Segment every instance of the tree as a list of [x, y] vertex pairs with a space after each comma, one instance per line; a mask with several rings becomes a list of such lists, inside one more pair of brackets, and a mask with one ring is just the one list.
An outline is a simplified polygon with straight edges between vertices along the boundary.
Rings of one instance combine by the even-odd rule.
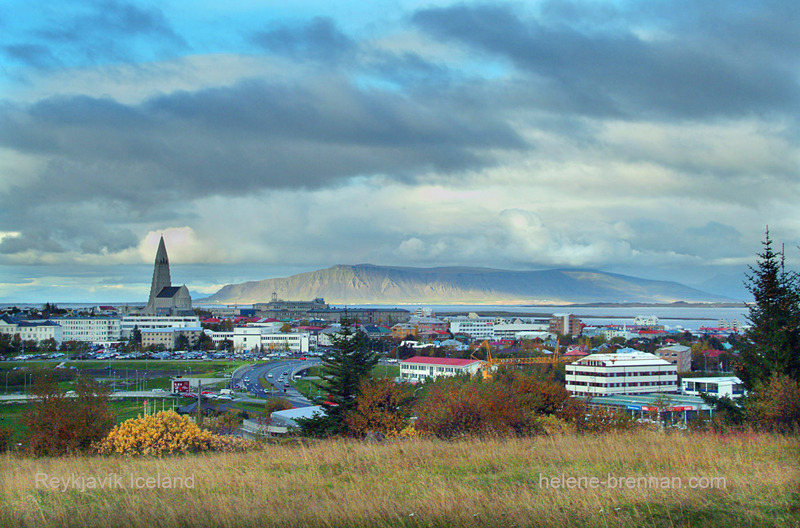
[[747, 288], [753, 294], [754, 303], [749, 306], [748, 319], [751, 325], [741, 345], [739, 361], [735, 365], [736, 372], [747, 390], [754, 390], [759, 384], [768, 382], [773, 373], [784, 373], [796, 381], [800, 381], [800, 290], [798, 286], [798, 274], [784, 270], [784, 256], [773, 251], [771, 238], [767, 229], [762, 251], [758, 256], [760, 260], [755, 268], [750, 266]]
[[376, 380], [364, 379], [361, 384], [355, 409], [346, 418], [348, 430], [353, 434], [361, 436], [371, 433], [379, 433], [385, 435], [398, 433], [408, 425], [411, 412], [410, 404], [413, 398], [413, 387], [406, 383], [395, 383], [393, 379], [384, 378]]
[[184, 333], [180, 333], [177, 337], [175, 346], [177, 350], [188, 350], [191, 344], [188, 336]]
[[131, 332], [128, 344], [132, 349], [136, 350], [140, 349], [142, 342], [142, 335], [141, 331], [136, 324]]
[[25, 439], [26, 448], [35, 455], [57, 456], [90, 451], [93, 443], [103, 438], [114, 425], [114, 415], [111, 410], [108, 393], [90, 378], [81, 378], [76, 387], [76, 397], [68, 398], [59, 388], [54, 377], [38, 376], [33, 388], [34, 401], [29, 412], [23, 416], [22, 421], [26, 428]]
[[333, 349], [328, 357], [323, 359], [321, 381], [317, 385], [326, 395], [318, 398], [314, 401], [323, 407], [324, 413], [311, 418], [298, 420], [302, 433], [313, 436], [333, 436], [347, 433], [346, 417], [355, 407], [361, 381], [367, 378], [378, 361], [378, 355], [369, 348], [366, 335], [362, 332], [353, 330], [351, 326], [352, 321], [345, 317], [341, 321], [342, 328], [340, 332], [331, 336]]
[[747, 410], [748, 416], [753, 423], [762, 428], [786, 432], [798, 431], [800, 426], [800, 383], [782, 374], [774, 373], [770, 379], [760, 384], [751, 396]]

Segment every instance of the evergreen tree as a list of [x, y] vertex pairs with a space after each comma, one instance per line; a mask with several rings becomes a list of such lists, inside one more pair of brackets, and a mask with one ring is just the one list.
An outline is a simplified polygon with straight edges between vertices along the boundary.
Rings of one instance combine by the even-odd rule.
[[378, 361], [378, 355], [370, 349], [366, 334], [351, 327], [352, 321], [343, 317], [341, 331], [331, 337], [333, 349], [329, 357], [323, 359], [321, 381], [318, 385], [325, 395], [314, 402], [323, 407], [324, 414], [305, 420], [298, 420], [302, 433], [312, 436], [332, 436], [347, 433], [345, 418], [355, 407], [361, 381], [367, 378]]
[[745, 388], [752, 391], [761, 383], [767, 382], [773, 373], [784, 373], [795, 380], [800, 380], [800, 290], [797, 273], [784, 270], [784, 256], [773, 251], [771, 239], [767, 230], [762, 252], [758, 256], [760, 260], [755, 268], [751, 266], [747, 287], [754, 297], [754, 303], [750, 305], [748, 319], [751, 326], [742, 342], [739, 359], [736, 363], [735, 369]]

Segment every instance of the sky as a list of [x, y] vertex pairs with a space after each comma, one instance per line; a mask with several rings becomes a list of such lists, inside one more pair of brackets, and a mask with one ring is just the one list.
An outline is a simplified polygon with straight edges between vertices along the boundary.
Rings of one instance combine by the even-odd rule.
[[716, 0], [465, 2], [399, 0], [349, 1], [70, 1], [4, 0], [0, 16], [0, 302], [146, 301], [159, 237], [165, 238], [175, 284], [187, 284], [195, 297], [213, 293], [224, 284], [283, 276], [343, 264], [483, 267], [520, 270], [586, 268], [678, 282], [743, 299], [746, 267], [755, 263], [767, 227], [790, 267], [800, 267], [800, 85], [800, 2]]

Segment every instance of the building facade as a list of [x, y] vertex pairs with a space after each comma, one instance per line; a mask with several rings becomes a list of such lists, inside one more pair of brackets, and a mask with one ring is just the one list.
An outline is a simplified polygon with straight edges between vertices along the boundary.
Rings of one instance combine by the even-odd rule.
[[566, 388], [572, 395], [585, 397], [642, 394], [659, 392], [668, 393], [676, 393], [678, 389], [676, 366], [652, 354], [637, 351], [623, 354], [593, 354], [566, 365]]
[[472, 375], [476, 374], [483, 364], [483, 361], [468, 359], [442, 358], [415, 356], [400, 362], [400, 381], [416, 383], [430, 378], [434, 378], [442, 376], [454, 376], [462, 374], [467, 374]]
[[742, 397], [745, 393], [744, 387], [741, 380], [737, 377], [705, 377], [701, 378], [683, 378], [681, 383], [682, 393], [687, 395], [698, 396], [702, 393], [707, 393], [715, 396], [722, 397], [726, 396], [732, 398], [737, 398]]
[[572, 314], [552, 314], [552, 315], [549, 321], [549, 332], [567, 335], [577, 336], [581, 334], [581, 322], [578, 317]]
[[488, 318], [458, 317], [450, 320], [450, 331], [453, 335], [460, 334], [464, 334], [469, 336], [475, 340], [493, 340], [495, 337], [494, 329], [495, 323], [494, 319]]
[[139, 330], [150, 329], [161, 329], [174, 328], [178, 329], [185, 328], [201, 328], [199, 316], [162, 316], [135, 314], [123, 316], [120, 323], [120, 333], [123, 338], [129, 338], [132, 331], [137, 326]]
[[654, 353], [656, 356], [677, 366], [677, 372], [682, 373], [691, 372], [691, 348], [677, 344], [657, 349]]
[[13, 336], [19, 334], [21, 341], [36, 341], [37, 343], [53, 339], [60, 345], [63, 340], [62, 335], [62, 327], [57, 323], [49, 320], [43, 321], [32, 321], [18, 320], [4, 313], [0, 318], [0, 333]]
[[233, 345], [235, 351], [286, 351], [306, 353], [311, 349], [312, 338], [310, 332], [276, 332], [271, 326], [247, 326], [243, 327], [236, 327], [230, 332], [205, 331], [216, 345], [228, 339]]
[[117, 317], [67, 317], [54, 319], [62, 328], [62, 333], [63, 341], [72, 341], [87, 342], [97, 344], [103, 344], [121, 340], [121, 318]]

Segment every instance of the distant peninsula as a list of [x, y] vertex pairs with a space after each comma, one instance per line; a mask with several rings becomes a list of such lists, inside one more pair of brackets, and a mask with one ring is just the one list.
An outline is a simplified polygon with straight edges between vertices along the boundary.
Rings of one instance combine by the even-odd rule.
[[210, 297], [197, 301], [207, 303], [246, 304], [268, 302], [275, 292], [279, 298], [291, 300], [307, 300], [322, 298], [333, 304], [463, 304], [490, 305], [515, 304], [555, 305], [613, 303], [622, 306], [677, 303], [731, 303], [735, 300], [698, 290], [676, 282], [651, 280], [594, 270], [568, 269], [525, 271], [459, 267], [419, 268], [360, 264], [356, 265], [338, 265], [325, 269], [284, 277], [226, 285]]

